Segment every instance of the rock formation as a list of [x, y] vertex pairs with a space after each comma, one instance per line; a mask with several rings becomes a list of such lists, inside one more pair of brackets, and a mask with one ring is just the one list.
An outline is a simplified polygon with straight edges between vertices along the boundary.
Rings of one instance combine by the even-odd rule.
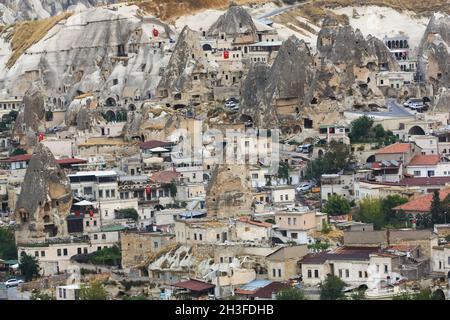
[[75, 126], [78, 131], [99, 131], [98, 126], [100, 124], [105, 123], [105, 121], [101, 114], [97, 109], [97, 103], [95, 97], [91, 95], [87, 95], [85, 96], [79, 97], [73, 100], [66, 111], [65, 116], [65, 124], [68, 126]]
[[33, 84], [26, 93], [23, 99], [24, 107], [20, 110], [15, 122], [13, 130], [13, 136], [21, 145], [30, 146], [34, 146], [37, 141], [37, 135], [41, 132], [45, 132], [45, 118], [44, 97], [40, 88]]
[[426, 29], [418, 49], [418, 69], [420, 77], [425, 81], [430, 81], [437, 91], [441, 87], [450, 87], [450, 16], [445, 14], [440, 17], [433, 15]]
[[35, 149], [26, 172], [22, 186], [21, 192], [17, 201], [15, 215], [15, 220], [17, 224], [16, 236], [17, 242], [25, 242], [29, 240], [37, 240], [41, 241], [49, 237], [59, 237], [67, 235], [66, 217], [69, 214], [72, 203], [72, 196], [69, 179], [64, 172], [59, 166], [50, 150], [42, 144], [38, 144]]
[[212, 25], [208, 31], [208, 35], [219, 38], [223, 34], [228, 38], [233, 39], [233, 42], [238, 42], [240, 38], [245, 37], [249, 40], [253, 42], [257, 42], [256, 27], [252, 18], [248, 12], [244, 8], [235, 5], [231, 5], [227, 11], [227, 12], [220, 16], [218, 20]]
[[253, 201], [252, 196], [250, 180], [248, 169], [245, 165], [217, 165], [214, 170], [206, 191], [206, 200], [207, 216], [227, 217], [232, 217], [245, 214], [249, 214], [251, 211], [251, 206]]
[[241, 113], [252, 118], [256, 126], [266, 128], [274, 128], [279, 126], [280, 122], [280, 117], [287, 116], [286, 114], [282, 116], [277, 112], [276, 105], [277, 101], [284, 99], [293, 101], [296, 106], [301, 106], [308, 102], [307, 99], [310, 84], [314, 77], [314, 63], [308, 47], [304, 41], [298, 39], [294, 36], [292, 36], [283, 43], [275, 60], [271, 68], [264, 64], [256, 64], [252, 66], [243, 84], [242, 93]]
[[[168, 64], [165, 69], [164, 73], [158, 86], [158, 91], [162, 97], [173, 97], [177, 100], [185, 100], [183, 94], [188, 93], [197, 88], [201, 91], [208, 87], [205, 75], [208, 71], [208, 63], [201, 46], [199, 36], [196, 32], [185, 26], [182, 31], [178, 39]], [[206, 80], [194, 88], [194, 73], [201, 80]]]

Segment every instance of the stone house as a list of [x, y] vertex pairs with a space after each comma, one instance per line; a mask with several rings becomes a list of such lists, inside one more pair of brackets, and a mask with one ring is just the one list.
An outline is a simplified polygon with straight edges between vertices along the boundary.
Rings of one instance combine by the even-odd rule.
[[298, 245], [296, 246], [292, 246], [282, 247], [267, 256], [266, 257], [268, 274], [268, 278], [271, 280], [283, 281], [292, 278], [297, 277], [300, 273], [300, 269], [297, 263], [299, 259], [300, 259], [308, 254], [308, 250], [307, 245]]

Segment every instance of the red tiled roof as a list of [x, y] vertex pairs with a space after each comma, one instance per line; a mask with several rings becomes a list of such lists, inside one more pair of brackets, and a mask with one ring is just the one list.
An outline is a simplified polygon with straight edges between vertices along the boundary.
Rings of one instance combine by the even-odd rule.
[[12, 162], [25, 161], [29, 161], [31, 159], [32, 155], [28, 154], [22, 154], [24, 155], [20, 155], [12, 156], [8, 158], [1, 160], [3, 162]]
[[155, 148], [160, 147], [170, 146], [171, 144], [172, 143], [163, 141], [155, 140], [150, 140], [140, 144], [140, 148], [143, 149], [151, 149]]
[[277, 293], [282, 290], [290, 287], [288, 283], [287, 283], [275, 281], [268, 285], [259, 289], [255, 291], [256, 292], [250, 296], [254, 297], [270, 299], [271, 298], [273, 293]]
[[[399, 206], [393, 208], [393, 209], [398, 211], [402, 211], [406, 213], [429, 213], [431, 208], [432, 198], [433, 200], [433, 195], [432, 193], [417, 198]], [[447, 195], [450, 194], [450, 189], [445, 189], [447, 190], [442, 190], [439, 192], [439, 196], [442, 202], [443, 199], [444, 200]]]
[[270, 223], [258, 221], [252, 220], [251, 219], [249, 216], [241, 216], [240, 218], [239, 216], [239, 221], [253, 225], [267, 228], [272, 227], [272, 224]]
[[411, 186], [425, 186], [429, 185], [434, 186], [443, 186], [448, 183], [450, 183], [450, 176], [444, 176], [440, 177], [422, 177], [406, 178], [402, 179], [399, 183], [400, 185]]
[[371, 254], [377, 253], [381, 250], [377, 247], [340, 247], [332, 251], [316, 253], [311, 253], [305, 256], [299, 260], [298, 264], [322, 264], [329, 260], [368, 260]]
[[198, 292], [206, 291], [215, 287], [215, 285], [197, 280], [193, 279], [185, 281], [184, 281], [174, 284], [174, 286], [180, 288], [187, 289], [191, 291]]
[[178, 172], [170, 171], [159, 171], [150, 176], [150, 180], [153, 182], [158, 183], [170, 183], [174, 180], [178, 180], [179, 176], [182, 175]]
[[87, 163], [87, 160], [80, 159], [76, 158], [64, 158], [66, 159], [61, 159], [57, 160], [57, 163], [61, 165], [62, 164], [76, 164]]
[[391, 145], [390, 145], [383, 148], [377, 151], [376, 154], [387, 154], [404, 153], [408, 152], [410, 149], [410, 144], [408, 143], [396, 143]]
[[440, 160], [440, 156], [438, 155], [417, 155], [410, 161], [409, 165], [412, 166], [419, 166], [432, 165], [436, 165]]

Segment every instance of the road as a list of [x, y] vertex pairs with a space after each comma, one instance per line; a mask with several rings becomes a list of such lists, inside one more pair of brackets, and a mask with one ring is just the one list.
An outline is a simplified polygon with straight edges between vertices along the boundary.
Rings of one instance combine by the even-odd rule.
[[413, 117], [414, 115], [413, 113], [408, 111], [404, 106], [398, 103], [395, 99], [389, 98], [390, 99], [386, 99], [386, 106], [388, 110], [389, 111], [371, 112], [350, 112], [348, 113], [358, 114], [377, 117], [388, 117], [392, 118], [401, 117]]
[[20, 292], [17, 287], [12, 287], [7, 289], [8, 300], [30, 300], [30, 294], [27, 292]]
[[302, 6], [310, 2], [311, 1], [307, 1], [307, 2], [300, 3], [292, 5], [287, 6], [282, 8], [276, 9], [271, 12], [265, 14], [256, 18], [260, 19], [264, 19], [272, 17], [282, 13], [289, 10], [294, 9], [298, 7]]

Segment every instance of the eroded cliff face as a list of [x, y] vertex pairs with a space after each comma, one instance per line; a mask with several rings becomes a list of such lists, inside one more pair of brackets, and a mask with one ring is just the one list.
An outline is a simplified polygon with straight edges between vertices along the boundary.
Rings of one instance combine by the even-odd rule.
[[50, 150], [42, 144], [38, 144], [35, 149], [26, 172], [22, 186], [21, 192], [17, 201], [15, 215], [15, 220], [17, 224], [16, 235], [17, 242], [25, 242], [29, 240], [42, 240], [48, 237], [58, 237], [67, 235], [66, 217], [69, 214], [72, 202], [72, 195], [69, 180], [65, 173], [59, 166]]
[[[46, 34], [41, 37], [20, 56], [11, 68], [6, 67], [6, 63], [0, 65], [0, 96], [22, 96], [32, 80], [39, 82], [46, 96], [50, 97], [49, 103], [63, 109], [67, 108], [75, 97], [87, 93], [94, 93], [102, 104], [109, 98], [117, 105], [127, 92], [138, 92], [141, 97], [154, 96], [156, 87], [160, 79], [160, 69], [167, 63], [169, 56], [165, 52], [174, 34], [173, 28], [155, 18], [141, 16], [136, 6], [120, 8], [116, 11], [103, 8], [94, 8], [74, 14], [58, 23]], [[0, 35], [5, 57], [13, 55], [12, 45], [8, 40], [9, 28]], [[154, 29], [158, 31], [157, 37], [153, 33]]]
[[423, 81], [429, 81], [437, 91], [440, 87], [450, 87], [450, 16], [445, 14], [441, 15], [442, 16], [433, 15], [426, 29], [418, 49], [418, 69]]
[[68, 126], [74, 126], [79, 131], [83, 131], [96, 132], [100, 133], [99, 125], [104, 124], [106, 122], [97, 108], [97, 102], [95, 97], [91, 95], [86, 96], [77, 98], [73, 100], [69, 106], [65, 114], [65, 124]]
[[232, 217], [251, 213], [251, 206], [253, 201], [252, 197], [250, 177], [249, 176], [248, 167], [244, 165], [217, 165], [214, 170], [206, 191], [206, 206], [208, 216], [227, 217]]
[[38, 1], [28, 0], [3, 0], [0, 6], [0, 23], [11, 24], [18, 21], [40, 19], [46, 18], [67, 10], [79, 9], [79, 10], [101, 5], [118, 2], [115, 0], [42, 0]]
[[21, 145], [29, 147], [36, 145], [37, 141], [37, 136], [39, 132], [45, 132], [45, 108], [44, 97], [42, 93], [42, 89], [33, 84], [26, 93], [23, 99], [24, 107], [20, 110], [15, 122], [13, 130], [13, 136]]

